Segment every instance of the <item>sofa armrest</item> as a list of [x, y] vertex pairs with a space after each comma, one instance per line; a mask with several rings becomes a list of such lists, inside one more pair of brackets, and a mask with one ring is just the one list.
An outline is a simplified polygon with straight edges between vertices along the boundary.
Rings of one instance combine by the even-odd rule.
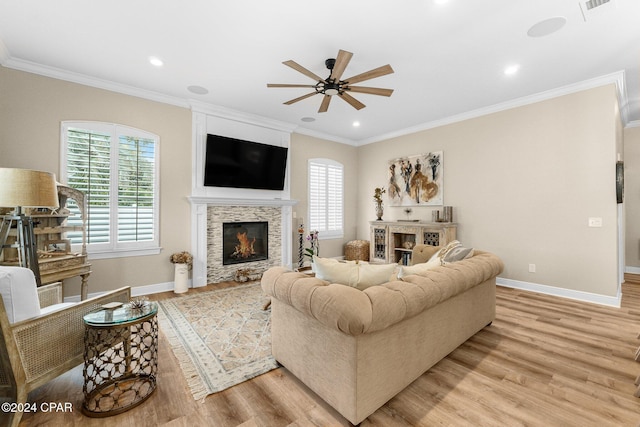
[[40, 308], [44, 308], [52, 305], [62, 303], [63, 299], [62, 282], [57, 282], [46, 285], [37, 288], [39, 302], [40, 304]]
[[41, 378], [47, 378], [51, 375], [43, 375], [51, 371], [62, 373], [82, 362], [84, 347], [84, 325], [83, 316], [109, 302], [128, 302], [130, 298], [130, 287], [124, 287], [52, 312], [18, 322], [11, 326], [28, 383]]
[[358, 335], [367, 331], [372, 320], [371, 302], [366, 294], [355, 288], [338, 284], [331, 284], [326, 281], [297, 272], [291, 271], [283, 267], [273, 267], [263, 274], [261, 282], [262, 289], [267, 295], [275, 298], [293, 307], [297, 310], [317, 320], [326, 326], [351, 335]]

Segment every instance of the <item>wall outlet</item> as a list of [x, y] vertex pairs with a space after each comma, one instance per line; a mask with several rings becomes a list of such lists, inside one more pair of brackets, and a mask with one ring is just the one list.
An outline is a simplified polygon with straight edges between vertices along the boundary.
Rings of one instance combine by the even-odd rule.
[[531, 273], [535, 273], [536, 271], [536, 265], [534, 264], [529, 264], [529, 272]]
[[590, 217], [588, 220], [588, 226], [591, 227], [602, 227], [603, 223], [602, 218], [600, 217]]

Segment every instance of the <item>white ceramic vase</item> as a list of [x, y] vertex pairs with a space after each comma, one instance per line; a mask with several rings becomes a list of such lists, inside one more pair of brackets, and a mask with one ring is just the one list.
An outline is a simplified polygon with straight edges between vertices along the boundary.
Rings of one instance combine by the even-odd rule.
[[178, 263], [174, 264], [175, 268], [174, 277], [174, 293], [184, 293], [188, 291], [188, 264], [183, 264]]

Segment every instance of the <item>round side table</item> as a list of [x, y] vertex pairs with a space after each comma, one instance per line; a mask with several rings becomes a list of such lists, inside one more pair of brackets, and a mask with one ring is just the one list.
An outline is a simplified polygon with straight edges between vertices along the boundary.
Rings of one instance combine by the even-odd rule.
[[103, 417], [115, 415], [126, 411], [145, 401], [156, 390], [158, 340], [157, 303], [148, 301], [142, 308], [132, 308], [129, 303], [116, 308], [102, 308], [84, 316], [85, 332], [83, 403], [82, 410], [85, 415], [92, 417]]

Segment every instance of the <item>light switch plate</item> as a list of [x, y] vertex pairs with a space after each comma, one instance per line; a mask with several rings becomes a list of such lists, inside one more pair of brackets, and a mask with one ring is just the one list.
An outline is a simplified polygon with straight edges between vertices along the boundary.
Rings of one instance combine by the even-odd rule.
[[591, 227], [602, 227], [603, 224], [602, 219], [603, 218], [597, 217], [590, 217], [588, 220], [588, 226]]

